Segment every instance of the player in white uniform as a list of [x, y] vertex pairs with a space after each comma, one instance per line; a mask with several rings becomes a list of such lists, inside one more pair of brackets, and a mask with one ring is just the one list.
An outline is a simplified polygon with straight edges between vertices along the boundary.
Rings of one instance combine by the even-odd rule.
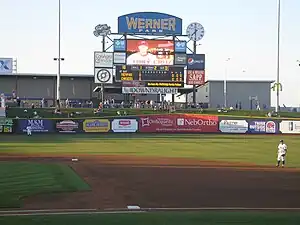
[[282, 162], [282, 167], [286, 166], [285, 165], [286, 156], [287, 152], [287, 145], [282, 141], [284, 140], [280, 140], [280, 142], [278, 146], [277, 157], [277, 167], [281, 166], [280, 165], [280, 162]]
[[148, 42], [143, 40], [139, 42], [137, 48], [138, 46], [138, 52], [135, 53], [130, 55], [127, 59], [127, 64], [130, 65], [153, 65], [156, 59], [156, 56], [148, 52]]
[[28, 137], [29, 136], [31, 136], [32, 135], [32, 131], [31, 126], [27, 126], [26, 129]]

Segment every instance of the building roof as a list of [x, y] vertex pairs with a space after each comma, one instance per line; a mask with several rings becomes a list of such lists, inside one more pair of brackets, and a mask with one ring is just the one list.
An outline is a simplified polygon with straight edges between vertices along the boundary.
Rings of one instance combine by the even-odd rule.
[[[0, 76], [8, 76], [6, 77], [13, 76], [29, 76], [36, 77], [34, 76], [39, 77], [56, 77], [57, 75], [58, 74], [41, 73], [15, 73], [11, 74], [0, 74]], [[61, 74], [61, 77], [94, 77], [94, 75], [92, 74]]]
[[[226, 80], [226, 82], [230, 82], [243, 83], [273, 83], [276, 81], [274, 80]], [[215, 82], [224, 82], [224, 80], [208, 80], [204, 83]]]

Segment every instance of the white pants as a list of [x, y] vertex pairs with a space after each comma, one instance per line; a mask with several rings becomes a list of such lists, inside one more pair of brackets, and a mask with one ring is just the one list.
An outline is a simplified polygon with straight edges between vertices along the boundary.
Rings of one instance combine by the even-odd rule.
[[27, 135], [30, 136], [31, 136], [32, 132], [29, 130], [27, 130]]
[[277, 161], [285, 161], [286, 155], [282, 156], [284, 155], [278, 154], [277, 159]]

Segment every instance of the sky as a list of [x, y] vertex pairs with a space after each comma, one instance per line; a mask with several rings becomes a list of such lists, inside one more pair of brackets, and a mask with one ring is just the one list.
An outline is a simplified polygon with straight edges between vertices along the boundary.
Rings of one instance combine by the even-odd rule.
[[[205, 37], [198, 43], [197, 52], [206, 54], [206, 79], [224, 79], [227, 67], [227, 79], [256, 80], [276, 80], [277, 56], [277, 0], [192, 0], [186, 1], [162, 0], [140, 1], [136, 0], [118, 1], [109, 5], [109, 1], [100, 0], [61, 0], [62, 10], [62, 27], [61, 56], [65, 58], [61, 68], [61, 73], [74, 74], [94, 74], [93, 57], [94, 51], [101, 50], [101, 40], [93, 35], [94, 26], [105, 23], [112, 27], [112, 32], [117, 32], [117, 17], [128, 13], [150, 11], [166, 13], [183, 18], [183, 33], [191, 22], [200, 22], [205, 27]], [[0, 19], [1, 23], [0, 32], [0, 57], [12, 57], [18, 59], [18, 73], [57, 73], [57, 63], [52, 59], [58, 56], [58, 0], [2, 0], [0, 7]], [[284, 87], [281, 93], [280, 103], [289, 106], [300, 106], [300, 68], [296, 61], [300, 59], [300, 31], [299, 27], [300, 15], [300, 0], [281, 0], [280, 70], [280, 81]], [[272, 103], [275, 104], [275, 91], [272, 95]], [[232, 58], [229, 62], [225, 62], [227, 58]]]

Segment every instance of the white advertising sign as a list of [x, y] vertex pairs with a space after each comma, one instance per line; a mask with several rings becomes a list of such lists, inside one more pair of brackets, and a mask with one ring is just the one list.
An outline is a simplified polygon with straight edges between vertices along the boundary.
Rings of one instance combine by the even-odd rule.
[[0, 58], [0, 74], [12, 74], [13, 72], [13, 59], [11, 58]]
[[138, 129], [138, 124], [137, 120], [133, 119], [116, 119], [112, 121], [112, 128], [113, 132], [129, 133], [133, 133], [137, 131]]
[[116, 64], [126, 64], [126, 53], [118, 52], [114, 52], [114, 59], [113, 63]]
[[113, 82], [113, 69], [101, 68], [95, 68], [94, 75], [94, 83], [99, 84], [112, 84]]
[[94, 67], [97, 68], [101, 67], [112, 68], [113, 66], [113, 53], [111, 52], [94, 52]]
[[176, 88], [165, 88], [147, 87], [122, 87], [122, 93], [140, 94], [176, 94], [178, 93], [178, 89]]
[[280, 124], [280, 131], [283, 133], [296, 134], [300, 134], [300, 121], [282, 121]]
[[228, 133], [246, 133], [248, 130], [248, 124], [246, 120], [222, 120], [219, 124], [219, 129], [221, 132]]

